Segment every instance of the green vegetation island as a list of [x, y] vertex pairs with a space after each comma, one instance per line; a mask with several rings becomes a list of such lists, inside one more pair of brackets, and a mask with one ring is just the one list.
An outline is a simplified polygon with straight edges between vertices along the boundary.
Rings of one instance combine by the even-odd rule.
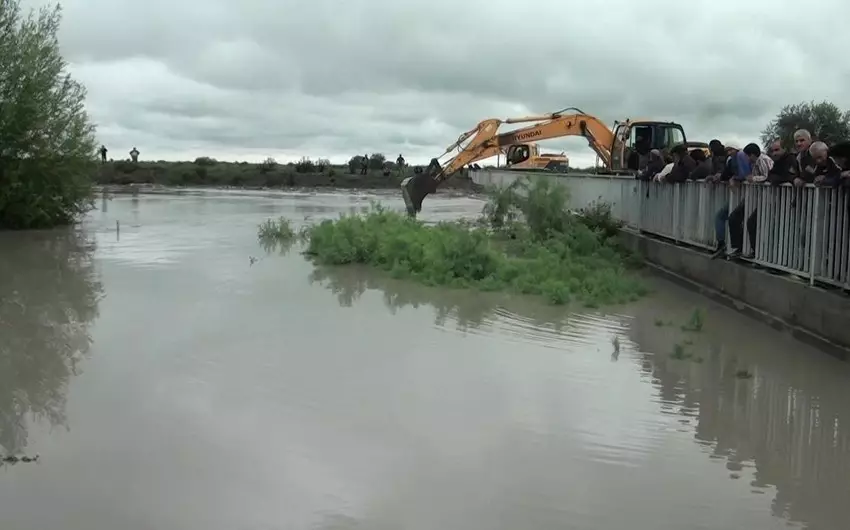
[[268, 252], [275, 242], [287, 246], [299, 239], [305, 244], [304, 252], [318, 264], [327, 266], [368, 265], [384, 271], [395, 278], [413, 280], [427, 285], [542, 296], [550, 304], [561, 305], [575, 302], [589, 308], [634, 301], [648, 292], [635, 270], [642, 262], [620, 245], [618, 235], [621, 223], [612, 217], [609, 204], [596, 203], [578, 212], [569, 209], [569, 191], [564, 187], [542, 179], [532, 182], [524, 179], [505, 189], [489, 191], [489, 199], [477, 221], [459, 220], [428, 224], [375, 204], [369, 213], [345, 215], [338, 219], [305, 226], [297, 233], [287, 218], [269, 219], [258, 227], [258, 238]]

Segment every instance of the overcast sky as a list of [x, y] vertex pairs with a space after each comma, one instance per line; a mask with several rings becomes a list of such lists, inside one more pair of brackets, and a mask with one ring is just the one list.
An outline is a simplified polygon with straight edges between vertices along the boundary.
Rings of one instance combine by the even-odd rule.
[[[191, 159], [202, 154], [222, 159], [253, 160], [273, 156], [280, 160], [308, 156], [343, 161], [358, 153], [385, 152], [392, 159], [402, 152], [409, 161], [425, 162], [482, 119], [548, 112], [575, 106], [606, 121], [628, 118], [672, 119], [683, 124], [689, 140], [751, 141], [784, 104], [829, 98], [843, 108], [850, 107], [850, 62], [841, 58], [850, 47], [850, 1], [832, 0], [803, 4], [771, 0], [659, 1], [609, 0], [604, 2], [556, 0], [525, 2], [494, 0], [145, 0], [65, 0], [60, 40], [74, 75], [88, 87], [88, 107], [111, 157], [123, 157], [135, 145], [145, 159]], [[543, 142], [546, 151], [567, 151], [574, 167], [590, 164], [595, 159], [585, 140], [574, 138]], [[26, 7], [53, 2], [24, 0]]]

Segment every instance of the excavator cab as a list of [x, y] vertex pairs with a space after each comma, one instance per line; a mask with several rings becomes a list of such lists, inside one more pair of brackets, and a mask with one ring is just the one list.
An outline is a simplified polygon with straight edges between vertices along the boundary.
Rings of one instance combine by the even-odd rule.
[[569, 158], [563, 153], [541, 153], [539, 145], [535, 143], [529, 143], [527, 144], [518, 144], [508, 146], [505, 152], [506, 167], [514, 170], [543, 170], [561, 172], [565, 172], [569, 165]]
[[533, 155], [529, 145], [523, 144], [518, 145], [513, 145], [508, 147], [505, 158], [506, 158], [506, 165], [509, 166], [520, 164], [528, 160]]
[[611, 169], [615, 171], [638, 171], [644, 169], [647, 163], [649, 152], [654, 149], [667, 153], [677, 144], [687, 144], [683, 127], [679, 124], [672, 122], [637, 121], [631, 122], [627, 121], [616, 125], [614, 133], [614, 144], [612, 148], [612, 158]]

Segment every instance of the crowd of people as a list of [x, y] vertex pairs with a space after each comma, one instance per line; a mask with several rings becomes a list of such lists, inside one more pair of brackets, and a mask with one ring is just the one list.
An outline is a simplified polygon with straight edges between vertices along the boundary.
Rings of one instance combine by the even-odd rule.
[[[737, 186], [744, 182], [772, 185], [789, 184], [799, 187], [809, 184], [828, 187], [850, 187], [850, 142], [843, 142], [830, 146], [821, 141], [814, 141], [809, 130], [801, 129], [794, 132], [794, 151], [787, 151], [779, 140], [770, 143], [767, 154], [755, 143], [748, 144], [742, 149], [732, 144], [723, 145], [719, 140], [712, 140], [709, 144], [708, 154], [702, 149], [689, 150], [683, 145], [675, 146], [667, 159], [660, 150], [650, 150], [648, 162], [636, 178], [646, 181], [676, 183], [692, 180], [698, 180], [720, 185]], [[747, 253], [743, 247], [744, 204], [743, 199], [730, 213], [728, 203], [718, 211], [715, 217], [715, 229], [718, 246], [713, 256], [733, 258], [743, 255], [751, 256], [755, 251], [757, 219], [757, 210], [753, 210], [746, 222], [750, 246]], [[729, 229], [731, 252], [727, 253], [726, 236], [727, 222]]]

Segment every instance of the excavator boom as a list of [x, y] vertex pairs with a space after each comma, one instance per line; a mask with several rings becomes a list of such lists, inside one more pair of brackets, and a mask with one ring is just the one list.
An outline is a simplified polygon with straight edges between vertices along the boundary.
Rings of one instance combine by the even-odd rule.
[[[598, 119], [577, 109], [567, 109], [555, 113], [502, 120], [490, 119], [480, 122], [477, 127], [466, 132], [439, 157], [432, 159], [425, 172], [406, 178], [402, 183], [402, 192], [408, 212], [412, 216], [421, 210], [421, 203], [427, 195], [434, 192], [440, 183], [468, 164], [496, 155], [504, 148], [514, 145], [568, 136], [584, 136], [592, 148], [607, 167], [611, 162], [611, 150], [614, 138], [613, 134], [607, 126]], [[533, 123], [527, 126], [497, 135], [498, 128], [503, 124], [521, 124]], [[456, 149], [460, 151], [443, 166], [438, 159]]]

